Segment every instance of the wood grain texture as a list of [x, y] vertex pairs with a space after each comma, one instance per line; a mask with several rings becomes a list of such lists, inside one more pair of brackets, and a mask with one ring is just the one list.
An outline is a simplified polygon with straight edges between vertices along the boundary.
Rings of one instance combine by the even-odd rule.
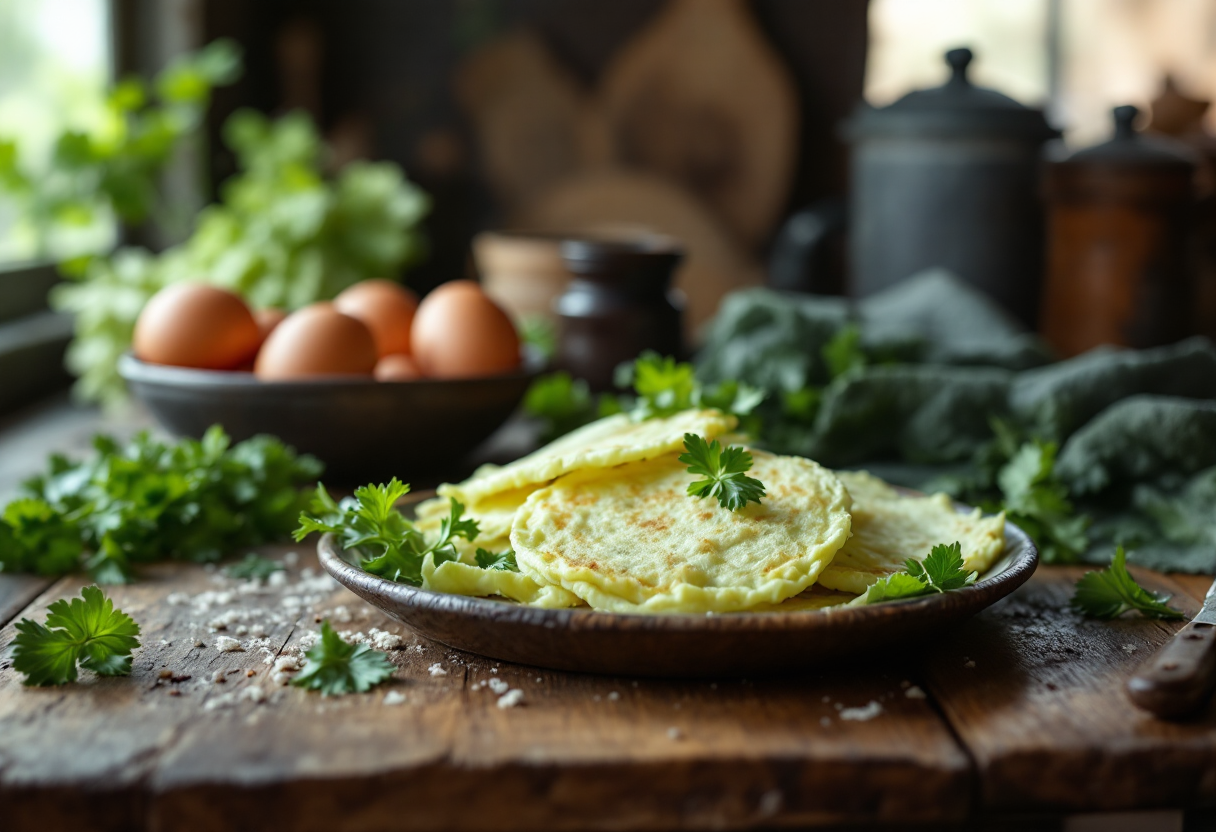
[[[271, 653], [290, 647], [323, 616], [339, 620], [338, 629], [404, 631], [342, 589], [316, 590], [327, 578], [303, 578], [295, 567], [285, 588], [245, 595], [202, 613], [176, 593], [232, 592], [237, 584], [189, 565], [167, 565], [149, 570], [145, 582], [112, 590], [116, 602], [142, 623], [145, 638], [129, 679], [93, 679], [59, 689], [24, 689], [10, 667], [0, 671], [0, 799], [16, 822], [7, 829], [67, 827], [103, 809], [109, 828], [190, 829], [356, 829], [711, 828], [838, 821], [957, 820], [967, 815], [970, 788], [967, 758], [927, 701], [904, 696], [905, 673], [858, 667], [778, 681], [663, 682], [567, 675], [490, 662], [409, 636], [391, 655], [400, 668], [390, 685], [367, 694], [330, 699], [273, 683], [259, 650], [219, 654], [205, 621], [229, 609], [281, 610], [291, 595], [309, 600], [296, 618], [268, 627]], [[81, 581], [65, 578], [24, 613], [39, 620], [48, 602], [76, 591]], [[520, 707], [500, 709], [489, 679], [500, 679], [525, 693]], [[878, 701], [883, 711], [870, 721], [841, 720], [839, 708], [862, 707]], [[404, 695], [401, 705], [383, 704], [388, 690]], [[210, 681], [215, 670], [232, 670], [221, 685]], [[0, 632], [0, 651], [12, 640], [12, 627]], [[162, 670], [191, 679], [160, 680]]]
[[[1174, 724], [1159, 721], [1135, 708], [1122, 693], [1126, 677], [1181, 626], [1131, 617], [1109, 622], [1087, 620], [1065, 609], [1075, 581], [1086, 569], [1057, 567], [1040, 571], [1020, 592], [984, 613], [934, 651], [923, 670], [928, 684], [953, 728], [974, 759], [978, 772], [982, 811], [1096, 811], [1201, 805], [1216, 799], [1216, 705], [1194, 722]], [[1178, 607], [1192, 615], [1198, 607], [1188, 593], [1165, 577], [1137, 571], [1137, 577], [1155, 591], [1175, 592]]]

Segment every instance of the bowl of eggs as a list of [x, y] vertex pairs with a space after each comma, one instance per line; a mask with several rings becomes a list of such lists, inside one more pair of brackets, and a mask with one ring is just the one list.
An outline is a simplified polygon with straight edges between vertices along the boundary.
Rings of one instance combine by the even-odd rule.
[[163, 289], [146, 304], [135, 326], [132, 352], [121, 357], [119, 370], [131, 391], [166, 429], [179, 435], [200, 436], [210, 425], [220, 423], [235, 441], [266, 432], [326, 463], [328, 480], [352, 483], [396, 475], [405, 479], [460, 466], [461, 460], [508, 419], [543, 366], [543, 359], [525, 354], [511, 319], [472, 280], [444, 283], [420, 302], [409, 289], [388, 280], [368, 280], [351, 286], [332, 301], [315, 303], [290, 313], [275, 309], [251, 310], [237, 294], [202, 283], [178, 283]]

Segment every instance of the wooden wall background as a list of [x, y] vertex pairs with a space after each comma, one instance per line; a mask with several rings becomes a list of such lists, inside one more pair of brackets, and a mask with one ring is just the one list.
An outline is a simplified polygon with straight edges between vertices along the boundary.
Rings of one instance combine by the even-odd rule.
[[[230, 174], [233, 165], [217, 138], [220, 123], [238, 106], [252, 106], [271, 113], [303, 106], [314, 114], [342, 158], [364, 156], [396, 160], [434, 197], [435, 207], [428, 224], [433, 249], [429, 261], [409, 278], [421, 290], [466, 273], [470, 238], [476, 231], [511, 221], [511, 207], [487, 178], [484, 154], [473, 119], [457, 95], [458, 74], [478, 52], [520, 32], [531, 33], [580, 94], [597, 91], [616, 56], [665, 11], [665, 0], [258, 0], [201, 0], [202, 40], [229, 35], [245, 45], [247, 71], [240, 83], [218, 94], [211, 122], [212, 184]], [[843, 196], [846, 178], [844, 150], [834, 130], [861, 97], [866, 45], [866, 0], [809, 3], [804, 0], [738, 0], [793, 80], [797, 126], [796, 151], [779, 215], [828, 196]], [[754, 265], [762, 262], [777, 222], [738, 245]]]

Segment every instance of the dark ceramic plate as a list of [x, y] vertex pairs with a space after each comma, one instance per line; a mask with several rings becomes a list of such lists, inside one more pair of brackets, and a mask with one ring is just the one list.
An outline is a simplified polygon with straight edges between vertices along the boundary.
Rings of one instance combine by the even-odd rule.
[[587, 609], [547, 610], [524, 607], [511, 603], [428, 591], [369, 575], [348, 559], [333, 535], [325, 535], [318, 544], [321, 565], [340, 583], [390, 616], [426, 637], [454, 648], [500, 660], [559, 670], [650, 677], [724, 677], [796, 672], [848, 656], [864, 656], [895, 643], [917, 640], [960, 623], [1013, 592], [1029, 578], [1039, 562], [1036, 546], [1019, 527], [1006, 523], [1006, 549], [998, 562], [970, 587], [923, 598], [864, 607], [784, 613], [750, 613], [711, 615], [650, 615], [605, 613]]
[[518, 373], [477, 379], [382, 382], [364, 378], [334, 378], [292, 382], [262, 382], [249, 373], [209, 371], [149, 364], [125, 354], [118, 367], [134, 396], [146, 405], [160, 424], [175, 434], [200, 437], [210, 425], [220, 423], [236, 442], [260, 433], [271, 433], [302, 452], [313, 454], [326, 463], [326, 481], [358, 484], [395, 475], [408, 480], [436, 470], [457, 468], [467, 454], [505, 422], [519, 404], [531, 381], [543, 366], [543, 360], [531, 355]]

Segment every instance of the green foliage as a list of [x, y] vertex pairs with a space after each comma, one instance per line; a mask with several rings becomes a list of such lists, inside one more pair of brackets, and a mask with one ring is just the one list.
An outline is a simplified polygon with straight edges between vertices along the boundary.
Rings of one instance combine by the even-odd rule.
[[841, 376], [857, 368], [865, 367], [869, 362], [861, 344], [862, 336], [860, 327], [854, 323], [849, 323], [839, 329], [822, 348], [822, 356], [832, 379]]
[[1170, 596], [1159, 596], [1149, 592], [1140, 586], [1127, 570], [1125, 553], [1123, 547], [1118, 547], [1108, 569], [1086, 573], [1077, 583], [1074, 595], [1070, 602], [1071, 607], [1086, 616], [1102, 619], [1111, 619], [1133, 609], [1145, 618], [1182, 619], [1184, 615], [1166, 604]]
[[949, 545], [941, 544], [934, 546], [930, 553], [922, 562], [911, 558], [905, 561], [905, 571], [892, 574], [878, 581], [869, 587], [866, 593], [858, 598], [856, 603], [867, 604], [925, 596], [961, 588], [973, 584], [977, 577], [977, 573], [965, 570], [959, 541]]
[[13, 642], [13, 668], [25, 676], [24, 684], [33, 686], [58, 685], [77, 680], [77, 666], [108, 676], [129, 675], [132, 662], [131, 651], [139, 646], [140, 627], [128, 615], [114, 608], [113, 602], [95, 585], [81, 589], [81, 598], [61, 599], [49, 605], [45, 626], [24, 618], [15, 625], [18, 633]]
[[1039, 547], [1045, 561], [1049, 563], [1074, 562], [1088, 547], [1089, 517], [1075, 513], [1066, 488], [1055, 475], [1056, 443], [1033, 440], [1023, 444], [999, 470], [996, 479], [1001, 495], [1001, 506], [1009, 519], [1029, 534]]
[[303, 670], [290, 683], [309, 690], [318, 690], [325, 696], [365, 692], [390, 678], [396, 668], [383, 652], [374, 650], [365, 644], [355, 645], [348, 644], [340, 638], [327, 621], [322, 621], [319, 642], [304, 654], [308, 660]]
[[688, 486], [687, 493], [698, 498], [716, 497], [721, 507], [734, 511], [742, 508], [749, 502], [760, 503], [765, 494], [765, 487], [759, 480], [745, 475], [752, 467], [753, 457], [747, 450], [739, 446], [731, 446], [723, 450], [717, 439], [707, 444], [703, 437], [691, 433], [684, 436], [684, 446], [687, 452], [678, 457], [679, 461], [689, 466], [687, 472], [705, 478], [696, 481]]
[[225, 573], [232, 578], [250, 580], [264, 580], [268, 578], [275, 572], [284, 571], [285, 567], [280, 563], [270, 560], [255, 553], [248, 553], [243, 560], [226, 568]]
[[428, 544], [423, 534], [395, 508], [395, 503], [409, 492], [409, 486], [394, 478], [388, 484], [363, 486], [356, 490], [353, 497], [336, 503], [320, 483], [308, 512], [301, 512], [295, 538], [301, 540], [312, 532], [336, 534], [345, 549], [357, 552], [364, 558], [361, 565], [365, 571], [396, 581], [418, 586], [422, 584], [422, 567], [426, 557], [431, 556], [435, 565], [459, 559], [453, 541], [458, 537], [472, 542], [478, 535], [478, 523], [473, 520], [463, 519], [464, 506], [456, 500], [451, 501], [449, 513], [443, 520], [437, 537]]
[[476, 563], [481, 569], [520, 572], [513, 549], [498, 553], [494, 553], [482, 548], [478, 548], [475, 555]]
[[549, 442], [586, 424], [597, 418], [597, 409], [587, 383], [581, 379], [575, 380], [567, 372], [557, 372], [537, 378], [529, 388], [524, 399], [523, 406], [526, 413], [540, 420], [542, 424], [542, 441]]
[[126, 396], [116, 369], [117, 358], [129, 348], [135, 322], [146, 301], [162, 287], [185, 280], [203, 280], [239, 292], [252, 306], [293, 309], [332, 296], [361, 279], [392, 276], [424, 254], [424, 242], [417, 226], [429, 209], [429, 200], [394, 164], [357, 162], [347, 166], [330, 182], [321, 173], [324, 147], [308, 115], [295, 112], [274, 121], [247, 109], [234, 114], [224, 126], [225, 140], [235, 152], [240, 172], [223, 184], [220, 203], [203, 209], [187, 242], [158, 256], [128, 248], [90, 262], [79, 282], [59, 287], [52, 297], [54, 307], [76, 314], [76, 338], [68, 351], [68, 368], [81, 377], [76, 390], [83, 398], [113, 404]]
[[178, 58], [155, 79], [152, 91], [142, 79], [130, 77], [117, 82], [105, 100], [105, 122], [93, 130], [67, 130], [56, 140], [47, 169], [35, 171], [24, 166], [16, 142], [0, 140], [0, 189], [16, 202], [22, 219], [34, 233], [41, 254], [66, 258], [97, 253], [66, 250], [54, 243], [65, 229], [80, 228], [112, 216], [129, 225], [138, 225], [151, 218], [173, 213], [160, 199], [156, 182], [179, 145], [201, 125], [213, 88], [233, 82], [239, 75], [242, 66], [239, 47], [230, 40], [217, 40], [198, 52]]
[[299, 485], [315, 479], [322, 467], [313, 457], [300, 456], [273, 437], [259, 436], [230, 447], [229, 437], [216, 425], [200, 440], [185, 439], [168, 444], [141, 433], [125, 446], [102, 434], [94, 438], [95, 456], [79, 463], [52, 456], [48, 472], [23, 484], [20, 497], [5, 508], [0, 524], [0, 571], [59, 575], [82, 566], [101, 584], [129, 581], [133, 565], [169, 557], [200, 561], [216, 560], [236, 547], [256, 545], [287, 536], [307, 498]]

